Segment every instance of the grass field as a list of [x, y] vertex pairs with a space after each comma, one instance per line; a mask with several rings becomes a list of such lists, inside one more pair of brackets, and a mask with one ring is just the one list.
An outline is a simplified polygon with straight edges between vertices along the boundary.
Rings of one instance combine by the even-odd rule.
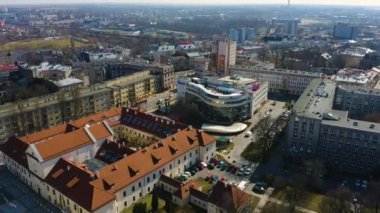
[[[312, 210], [318, 212], [320, 211], [320, 208], [324, 199], [333, 199], [323, 195], [305, 191], [304, 189], [301, 193], [302, 193], [302, 198], [298, 201], [296, 205], [304, 208]], [[272, 197], [282, 201], [285, 201], [286, 203], [286, 194], [285, 190], [282, 190], [276, 189], [272, 195]]]
[[[69, 38], [61, 38], [59, 39], [53, 39], [49, 40], [43, 39], [30, 40], [26, 41], [20, 41], [7, 43], [0, 45], [0, 51], [5, 51], [24, 50], [29, 50], [44, 49], [48, 49], [52, 48], [57, 49], [67, 48], [71, 46], [71, 42]], [[76, 47], [84, 46], [87, 45], [78, 41], [74, 41]]]
[[[145, 197], [138, 201], [138, 203], [146, 203], [147, 207], [147, 210], [149, 213], [152, 208], [151, 206], [152, 198], [152, 193], [149, 194], [145, 196]], [[158, 201], [158, 210], [163, 209], [165, 205], [165, 201], [159, 198]], [[133, 205], [127, 208], [122, 211], [124, 213], [133, 213]]]

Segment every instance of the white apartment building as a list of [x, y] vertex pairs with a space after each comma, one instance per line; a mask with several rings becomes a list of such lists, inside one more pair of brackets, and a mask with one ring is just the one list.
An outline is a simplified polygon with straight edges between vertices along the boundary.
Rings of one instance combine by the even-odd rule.
[[313, 73], [309, 72], [292, 70], [276, 69], [272, 69], [264, 67], [259, 66], [251, 67], [233, 66], [229, 68], [231, 75], [236, 75], [241, 76], [247, 78], [253, 78], [257, 79], [261, 81], [265, 81], [269, 82], [269, 92], [281, 92], [288, 93], [294, 95], [301, 95], [313, 79], [323, 78], [321, 73]]

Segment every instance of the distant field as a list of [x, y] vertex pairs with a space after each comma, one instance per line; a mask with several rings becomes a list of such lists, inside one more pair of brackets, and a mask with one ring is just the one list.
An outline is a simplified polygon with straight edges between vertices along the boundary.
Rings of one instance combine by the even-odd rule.
[[[25, 50], [46, 49], [51, 49], [49, 48], [59, 49], [66, 48], [71, 46], [71, 43], [69, 38], [62, 38], [58, 39], [50, 39], [52, 40], [40, 39], [34, 40], [22, 41], [12, 42], [0, 45], [0, 51], [6, 51], [21, 50]], [[75, 41], [75, 46], [78, 47], [82, 46], [86, 46], [86, 44], [78, 41]]]

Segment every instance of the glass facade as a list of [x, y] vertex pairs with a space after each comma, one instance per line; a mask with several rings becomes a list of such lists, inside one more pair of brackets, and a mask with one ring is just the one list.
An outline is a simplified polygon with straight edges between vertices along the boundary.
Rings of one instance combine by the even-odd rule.
[[[193, 94], [187, 93], [186, 96], [185, 102], [193, 108], [195, 109], [207, 118], [209, 122], [218, 124], [229, 125], [235, 122], [240, 122], [250, 117], [250, 102], [245, 99], [236, 101], [229, 101], [229, 104], [236, 103], [243, 103], [239, 106], [229, 107], [228, 105], [224, 106], [214, 106], [206, 102]], [[215, 104], [223, 104], [224, 100], [219, 100], [215, 99], [209, 102], [215, 102]], [[203, 93], [199, 94], [200, 95]]]

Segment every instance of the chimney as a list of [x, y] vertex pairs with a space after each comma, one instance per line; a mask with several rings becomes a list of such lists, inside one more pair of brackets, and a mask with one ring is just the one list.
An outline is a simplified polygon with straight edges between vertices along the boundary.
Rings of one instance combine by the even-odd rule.
[[67, 167], [67, 171], [70, 171], [71, 167], [70, 165], [67, 165], [66, 169]]
[[123, 157], [125, 158], [129, 155], [126, 154], [124, 154]]
[[90, 177], [92, 180], [96, 179], [96, 174], [94, 173], [92, 173], [91, 172]]
[[126, 110], [127, 114], [129, 111], [128, 107]]
[[121, 148], [121, 144], [119, 142], [118, 144], [118, 148], [120, 149]]
[[172, 124], [175, 125], [175, 121], [173, 119]]

